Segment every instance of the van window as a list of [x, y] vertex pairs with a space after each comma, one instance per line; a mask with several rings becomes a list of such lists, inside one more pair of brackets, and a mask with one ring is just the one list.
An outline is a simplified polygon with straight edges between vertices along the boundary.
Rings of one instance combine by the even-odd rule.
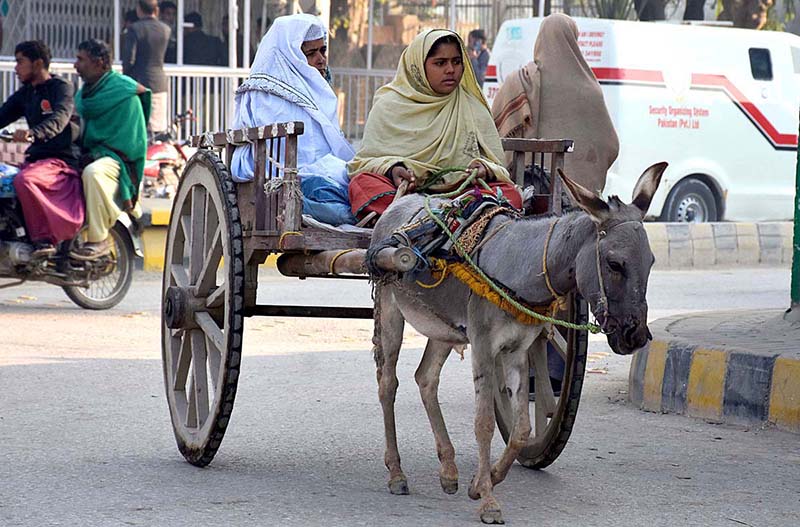
[[764, 48], [749, 48], [749, 54], [752, 77], [756, 80], [764, 80], [768, 81], [773, 79], [771, 59], [769, 50]]
[[800, 74], [800, 48], [792, 47], [791, 49], [794, 73]]

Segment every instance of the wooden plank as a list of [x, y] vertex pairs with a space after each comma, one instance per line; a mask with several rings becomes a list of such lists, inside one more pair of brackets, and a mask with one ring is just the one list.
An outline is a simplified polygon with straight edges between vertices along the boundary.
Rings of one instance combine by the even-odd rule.
[[267, 199], [265, 188], [266, 178], [267, 159], [266, 148], [266, 140], [260, 139], [254, 143], [254, 155], [255, 207], [255, 230], [262, 230], [266, 227], [267, 219], [265, 216]]
[[297, 173], [297, 136], [290, 135], [286, 137], [284, 151], [285, 155], [283, 180], [284, 204], [285, 202], [283, 229], [284, 232], [290, 232], [299, 231], [302, 226], [302, 193], [299, 180]]
[[302, 235], [284, 235], [282, 242], [280, 233], [253, 231], [245, 241], [245, 245], [248, 250], [255, 251], [266, 251], [277, 252], [339, 250], [354, 248], [369, 248], [370, 233], [341, 233], [318, 229], [307, 228], [302, 230]]
[[521, 188], [525, 187], [524, 186], [525, 156], [525, 153], [520, 151], [514, 151], [513, 156], [513, 172], [511, 175], [512, 180]]
[[230, 145], [243, 145], [259, 140], [271, 138], [302, 135], [304, 131], [304, 123], [300, 121], [290, 121], [292, 122], [277, 123], [259, 127], [254, 127], [242, 129], [230, 130], [222, 132], [207, 132], [203, 134], [192, 136], [189, 142], [192, 147], [201, 148], [207, 148], [220, 147]]
[[502, 139], [503, 149], [507, 151], [532, 152], [571, 152], [574, 147], [574, 142], [568, 139], [550, 140], [513, 138]]
[[561, 216], [562, 210], [562, 201], [561, 199], [563, 182], [557, 172], [558, 168], [563, 170], [564, 164], [564, 153], [553, 153], [551, 160], [551, 212]]

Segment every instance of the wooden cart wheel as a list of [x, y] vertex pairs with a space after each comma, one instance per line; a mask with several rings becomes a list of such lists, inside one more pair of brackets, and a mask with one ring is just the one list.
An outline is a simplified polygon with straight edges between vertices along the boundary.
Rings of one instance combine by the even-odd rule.
[[193, 465], [204, 466], [211, 462], [219, 447], [229, 421], [237, 388], [242, 345], [244, 292], [244, 270], [242, 234], [235, 186], [225, 166], [212, 151], [200, 150], [189, 160], [174, 200], [166, 244], [162, 296], [162, 354], [165, 385], [174, 433], [180, 453]]
[[[576, 419], [585, 370], [588, 341], [587, 332], [560, 328], [549, 335], [548, 342], [565, 360], [561, 392], [559, 397], [554, 396], [548, 373], [546, 346], [536, 346], [537, 351], [529, 352], [529, 362], [535, 373], [535, 402], [529, 402], [532, 430], [527, 443], [516, 459], [527, 468], [540, 469], [548, 466], [556, 460], [566, 445]], [[497, 424], [503, 438], [507, 442], [513, 421], [511, 401], [507, 394], [502, 368], [497, 368], [498, 375], [495, 394], [495, 412]], [[561, 315], [571, 322], [584, 325], [588, 319], [588, 308], [586, 303], [579, 295], [571, 293], [568, 312]]]

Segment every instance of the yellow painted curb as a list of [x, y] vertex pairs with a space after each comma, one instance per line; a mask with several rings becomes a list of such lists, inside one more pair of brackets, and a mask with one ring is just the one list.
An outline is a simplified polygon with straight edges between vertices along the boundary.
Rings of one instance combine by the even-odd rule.
[[169, 223], [171, 213], [171, 209], [152, 209], [151, 212], [151, 224], [155, 226], [167, 226]]
[[662, 392], [663, 380], [668, 346], [666, 342], [654, 341], [650, 344], [644, 376], [642, 408], [646, 410], [657, 412], [661, 412]]
[[800, 378], [800, 361], [779, 356], [774, 363], [769, 410], [769, 421], [775, 423], [778, 427], [795, 432], [800, 432], [800, 383], [796, 381]]
[[166, 227], [153, 226], [145, 229], [142, 234], [142, 238], [144, 257], [144, 271], [162, 271], [164, 263], [164, 253], [167, 231]]
[[698, 348], [694, 352], [691, 364], [687, 388], [687, 414], [691, 416], [719, 421], [722, 419], [725, 375], [727, 366], [727, 355], [724, 351], [702, 349]]
[[[167, 226], [154, 225], [145, 228], [142, 234], [142, 240], [144, 257], [143, 270], [151, 272], [159, 272], [163, 271], [167, 231]], [[266, 268], [275, 269], [278, 255], [270, 255], [261, 267]]]

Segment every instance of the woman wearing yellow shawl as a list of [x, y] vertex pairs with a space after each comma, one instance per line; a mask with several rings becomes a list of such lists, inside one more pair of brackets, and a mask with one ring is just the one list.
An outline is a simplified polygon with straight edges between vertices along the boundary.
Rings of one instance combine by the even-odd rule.
[[468, 52], [457, 33], [437, 28], [420, 33], [403, 53], [394, 80], [377, 91], [365, 128], [362, 146], [347, 168], [351, 179], [349, 190], [353, 212], [359, 219], [371, 212], [383, 213], [391, 202], [398, 186], [405, 180], [409, 182], [409, 189], [435, 193], [451, 190], [464, 180], [468, 170], [477, 169], [478, 175], [503, 194], [515, 207], [521, 207], [521, 197], [502, 162], [503, 150], [490, 110], [481, 92], [469, 61], [464, 59]]

